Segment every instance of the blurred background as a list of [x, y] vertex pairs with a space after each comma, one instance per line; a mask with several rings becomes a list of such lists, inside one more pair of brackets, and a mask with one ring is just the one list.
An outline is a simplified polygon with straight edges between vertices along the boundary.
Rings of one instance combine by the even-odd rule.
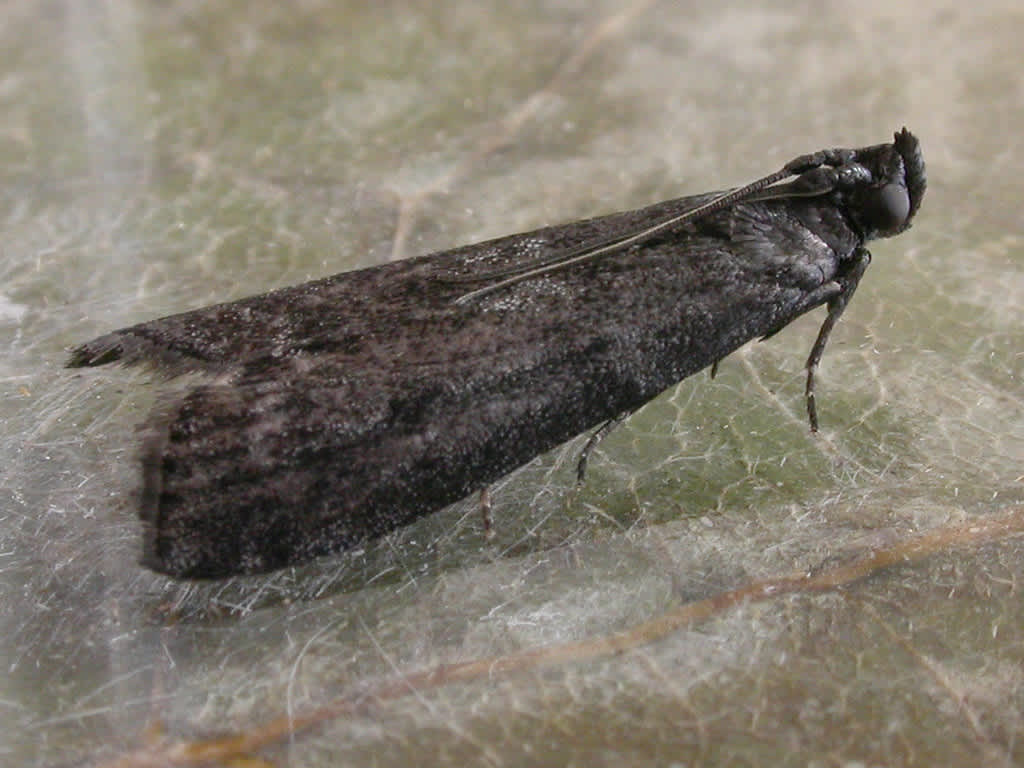
[[[20, 0], [0, 4], [0, 424], [0, 763], [6, 765], [207, 764], [306, 766], [373, 765], [1008, 765], [1024, 763], [1024, 554], [1023, 199], [1024, 12], [1010, 0], [955, 2], [581, 2], [190, 2]], [[67, 348], [117, 327], [350, 269], [536, 227], [745, 183], [819, 147], [880, 144], [905, 124], [922, 139], [930, 186], [912, 231], [873, 246], [874, 261], [828, 348], [817, 384], [821, 434], [807, 432], [802, 367], [824, 313], [817, 312], [724, 360], [716, 379], [698, 374], [653, 402], [600, 444], [583, 489], [573, 493], [578, 439], [493, 487], [495, 538], [487, 539], [474, 502], [464, 502], [359, 551], [268, 576], [208, 584], [177, 584], [138, 567], [136, 428], [167, 393], [186, 385], [140, 369], [63, 370]], [[603, 639], [632, 630], [615, 654]]]

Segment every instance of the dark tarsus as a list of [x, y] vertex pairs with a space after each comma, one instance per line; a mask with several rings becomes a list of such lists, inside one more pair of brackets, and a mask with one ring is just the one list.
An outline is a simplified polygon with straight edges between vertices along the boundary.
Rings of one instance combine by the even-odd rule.
[[348, 273], [115, 331], [74, 349], [69, 367], [149, 360], [172, 374], [197, 369], [220, 374], [215, 382], [196, 387], [151, 415], [143, 451], [142, 517], [147, 529], [142, 563], [174, 577], [212, 578], [264, 572], [340, 551], [393, 530], [481, 489], [540, 454], [581, 433], [632, 412], [677, 382], [726, 356], [749, 340], [771, 336], [809, 310], [826, 304], [829, 312], [808, 360], [808, 409], [814, 429], [813, 375], [829, 334], [870, 261], [866, 240], [898, 234], [909, 226], [925, 191], [925, 171], [917, 140], [904, 128], [891, 143], [855, 150], [827, 150], [795, 159], [774, 175], [732, 192], [687, 197]]

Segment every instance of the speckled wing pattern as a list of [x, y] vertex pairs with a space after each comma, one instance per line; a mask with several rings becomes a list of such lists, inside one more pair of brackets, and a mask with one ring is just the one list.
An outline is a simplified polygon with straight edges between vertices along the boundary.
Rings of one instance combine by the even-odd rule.
[[924, 167], [916, 139], [904, 129], [892, 144], [819, 153], [808, 164], [832, 172], [827, 193], [765, 192], [663, 230], [611, 253], [553, 269], [462, 303], [467, 287], [503, 270], [642, 230], [653, 221], [666, 221], [716, 198], [714, 194], [691, 197], [342, 274], [242, 300], [182, 313], [110, 333], [73, 350], [69, 366], [149, 362], [173, 374], [187, 370], [210, 370], [216, 378], [157, 408], [150, 418], [142, 452], [143, 484], [140, 514], [146, 525], [143, 563], [176, 577], [211, 578], [266, 571], [344, 550], [459, 500], [559, 444], [624, 412], [633, 411], [677, 382], [724, 357], [749, 340], [773, 334], [807, 311], [825, 303], [834, 323], [868, 264], [864, 241], [906, 229], [924, 193]]

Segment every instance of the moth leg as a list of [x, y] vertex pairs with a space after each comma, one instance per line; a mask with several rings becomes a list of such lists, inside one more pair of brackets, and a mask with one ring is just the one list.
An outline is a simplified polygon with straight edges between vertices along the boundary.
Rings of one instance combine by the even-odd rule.
[[818, 421], [815, 402], [815, 374], [821, 359], [830, 334], [840, 316], [848, 304], [871, 260], [871, 253], [863, 247], [858, 247], [854, 253], [849, 266], [845, 273], [838, 277], [840, 291], [827, 301], [828, 313], [821, 327], [806, 364], [807, 376], [805, 395], [811, 431], [818, 432]]
[[489, 491], [489, 487], [486, 486], [480, 490], [479, 499], [479, 507], [483, 522], [484, 532], [484, 536], [486, 540], [492, 540], [495, 536], [492, 523], [491, 510], [491, 501]]
[[577, 487], [583, 484], [590, 453], [600, 441], [631, 415], [632, 411], [625, 411], [610, 419], [603, 423], [590, 437], [581, 451], [577, 467]]

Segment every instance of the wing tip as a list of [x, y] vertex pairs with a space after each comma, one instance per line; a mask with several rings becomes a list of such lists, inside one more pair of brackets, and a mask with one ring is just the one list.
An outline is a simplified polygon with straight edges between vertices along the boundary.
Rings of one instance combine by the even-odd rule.
[[115, 332], [103, 336], [70, 349], [68, 358], [65, 364], [66, 368], [94, 367], [122, 360], [125, 351], [120, 334]]

